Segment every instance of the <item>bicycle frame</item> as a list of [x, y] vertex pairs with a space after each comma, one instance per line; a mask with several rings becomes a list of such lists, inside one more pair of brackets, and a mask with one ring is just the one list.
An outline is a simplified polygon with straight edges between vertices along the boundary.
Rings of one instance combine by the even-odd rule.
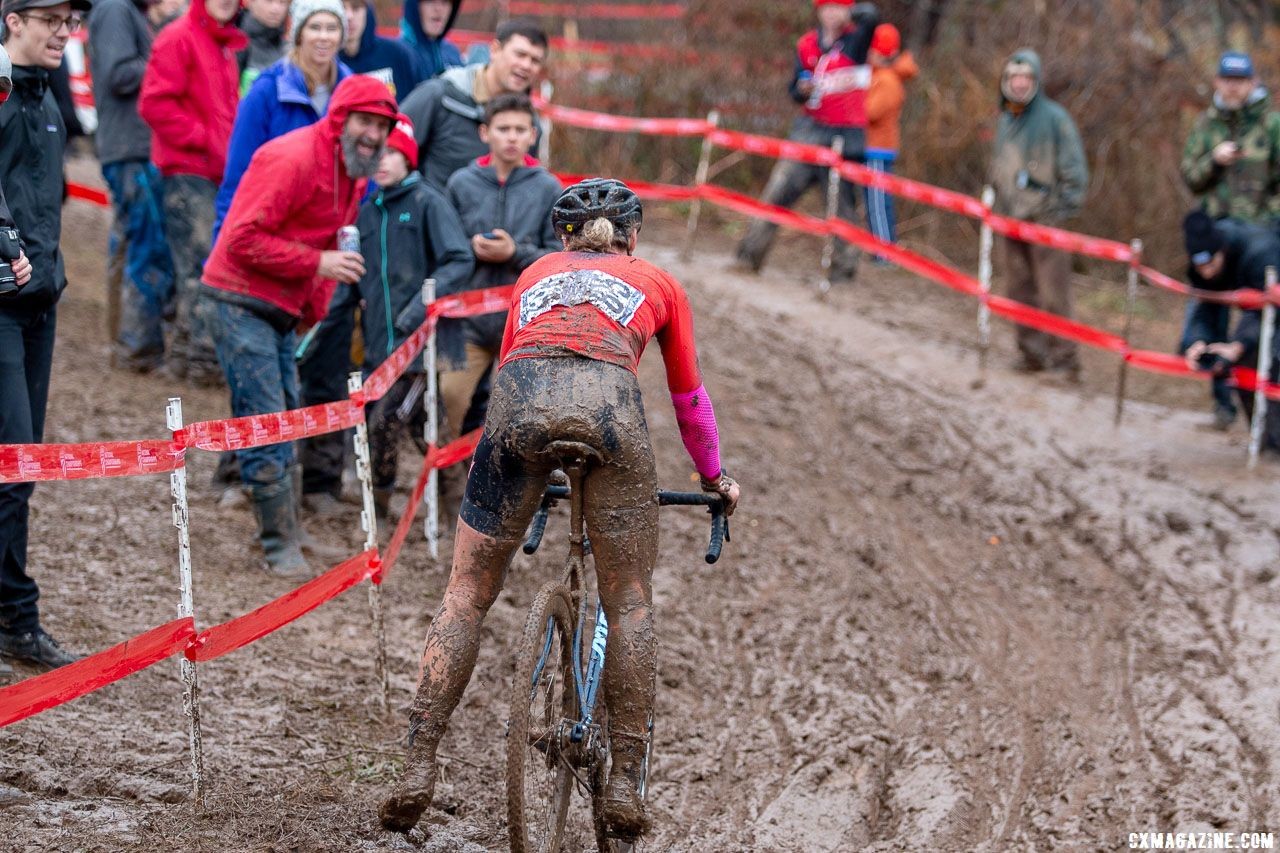
[[[566, 468], [570, 481], [568, 496], [570, 501], [570, 548], [565, 568], [563, 583], [570, 591], [573, 603], [578, 613], [573, 640], [574, 686], [580, 718], [573, 722], [570, 740], [575, 743], [581, 742], [594, 723], [594, 711], [605, 662], [608, 628], [608, 623], [601, 603], [597, 597], [594, 629], [587, 666], [582, 666], [583, 634], [586, 619], [585, 558], [590, 551], [590, 546], [584, 531], [581, 484], [585, 473], [581, 464]], [[537, 686], [551, 649], [554, 626], [548, 621], [544, 650], [535, 668], [532, 684]]]

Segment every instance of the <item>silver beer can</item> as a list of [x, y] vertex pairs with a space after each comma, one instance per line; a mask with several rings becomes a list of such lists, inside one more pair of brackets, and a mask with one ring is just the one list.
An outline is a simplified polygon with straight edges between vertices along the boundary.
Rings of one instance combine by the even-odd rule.
[[338, 230], [337, 237], [337, 245], [338, 251], [360, 253], [360, 234], [358, 228], [354, 226], [344, 226]]

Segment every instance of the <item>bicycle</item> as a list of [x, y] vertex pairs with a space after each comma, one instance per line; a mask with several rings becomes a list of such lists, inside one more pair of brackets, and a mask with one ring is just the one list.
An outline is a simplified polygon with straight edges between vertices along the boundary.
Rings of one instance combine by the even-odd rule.
[[[558, 459], [569, 480], [569, 486], [549, 486], [531, 524], [523, 553], [533, 554], [541, 544], [551, 506], [567, 497], [570, 504], [570, 547], [562, 578], [543, 585], [532, 602], [518, 650], [507, 735], [507, 797], [509, 833], [512, 853], [557, 853], [562, 847], [571, 795], [576, 787], [592, 800], [592, 826], [600, 853], [631, 853], [634, 843], [609, 836], [602, 813], [609, 750], [606, 708], [597, 705], [604, 667], [608, 623], [596, 595], [588, 660], [583, 663], [583, 642], [588, 633], [589, 596], [585, 587], [585, 557], [592, 552], [584, 531], [581, 485], [588, 469], [602, 460], [593, 448], [577, 442], [559, 441], [548, 444], [547, 454]], [[715, 564], [730, 533], [721, 495], [659, 491], [659, 505], [706, 506], [711, 515], [711, 536], [705, 560]], [[640, 786], [641, 798], [645, 797], [652, 752], [653, 718], [650, 714]]]

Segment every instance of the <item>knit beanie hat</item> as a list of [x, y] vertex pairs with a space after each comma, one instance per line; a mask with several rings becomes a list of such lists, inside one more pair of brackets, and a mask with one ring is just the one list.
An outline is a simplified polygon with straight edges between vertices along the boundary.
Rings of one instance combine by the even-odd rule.
[[340, 0], [292, 0], [290, 7], [290, 44], [297, 47], [301, 30], [309, 18], [315, 14], [324, 12], [334, 15], [339, 22], [340, 30], [340, 41], [345, 41], [347, 26], [345, 10]]
[[875, 28], [870, 46], [872, 50], [886, 57], [892, 58], [901, 50], [901, 36], [897, 28], [891, 24], [881, 24]]
[[418, 148], [411, 119], [402, 113], [396, 116], [396, 121], [387, 138], [387, 147], [403, 154], [408, 163], [410, 170], [416, 169], [418, 164]]
[[1202, 210], [1197, 209], [1189, 213], [1184, 219], [1183, 226], [1185, 244], [1187, 253], [1192, 263], [1198, 266], [1209, 262], [1217, 252], [1223, 248], [1224, 240], [1214, 221]]
[[814, 4], [815, 8], [825, 5], [835, 5], [851, 7], [853, 6], [853, 0], [814, 0]]

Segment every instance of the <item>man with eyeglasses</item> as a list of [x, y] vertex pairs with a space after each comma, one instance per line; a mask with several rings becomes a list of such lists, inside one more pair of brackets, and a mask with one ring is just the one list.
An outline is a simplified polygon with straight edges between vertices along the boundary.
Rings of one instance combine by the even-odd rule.
[[[59, 245], [64, 184], [62, 164], [67, 132], [49, 85], [50, 71], [59, 67], [67, 40], [81, 25], [90, 4], [85, 0], [2, 0], [0, 8], [5, 30], [0, 40], [13, 61], [13, 93], [0, 107], [0, 181], [32, 267], [31, 280], [16, 294], [0, 297], [0, 443], [36, 443], [42, 441], [55, 334], [56, 306], [67, 282]], [[0, 655], [51, 669], [77, 660], [41, 628], [37, 604], [40, 590], [27, 571], [28, 512], [33, 483], [0, 486]]]

